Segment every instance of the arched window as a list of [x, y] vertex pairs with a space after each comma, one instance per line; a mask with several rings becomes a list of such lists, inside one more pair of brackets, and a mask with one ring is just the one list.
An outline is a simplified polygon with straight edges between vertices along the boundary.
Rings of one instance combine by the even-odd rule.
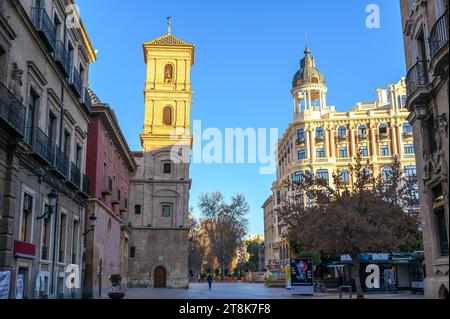
[[379, 134], [387, 134], [387, 125], [385, 124], [380, 124], [379, 127]]
[[363, 136], [367, 135], [367, 127], [364, 125], [360, 125], [358, 128], [358, 136]]
[[318, 84], [319, 82], [318, 78], [316, 77], [312, 77], [310, 81], [310, 82], [314, 84]]
[[316, 130], [316, 138], [323, 138], [323, 128], [319, 127], [317, 127]]
[[172, 125], [172, 108], [170, 106], [166, 106], [163, 111], [163, 124], [168, 126]]
[[165, 67], [164, 72], [164, 82], [167, 83], [172, 83], [173, 81], [173, 66], [171, 64], [167, 64]]
[[412, 126], [408, 123], [404, 123], [403, 126], [403, 132], [405, 135], [409, 135], [412, 134]]
[[321, 170], [317, 170], [316, 174], [317, 178], [317, 179], [325, 181], [328, 183], [329, 177], [329, 175], [328, 170], [323, 169]]
[[338, 137], [346, 137], [347, 131], [345, 126], [340, 126], [338, 129]]
[[344, 184], [348, 184], [350, 181], [350, 174], [349, 170], [342, 170], [340, 173], [340, 178], [342, 183]]
[[391, 168], [387, 167], [386, 167], [382, 169], [382, 178], [384, 182], [386, 182], [390, 180], [392, 173], [392, 172]]

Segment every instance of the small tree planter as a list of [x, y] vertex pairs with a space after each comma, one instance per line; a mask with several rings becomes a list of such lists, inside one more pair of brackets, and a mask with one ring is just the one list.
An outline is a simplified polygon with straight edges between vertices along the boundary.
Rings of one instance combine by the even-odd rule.
[[111, 292], [109, 293], [108, 294], [109, 298], [113, 300], [119, 300], [124, 298], [125, 297], [125, 293], [123, 292]]
[[122, 281], [120, 274], [114, 274], [110, 276], [110, 280], [112, 284], [114, 290], [109, 293], [108, 294], [109, 298], [113, 300], [119, 300], [124, 298], [125, 294], [125, 292], [121, 291], [119, 291], [119, 288]]

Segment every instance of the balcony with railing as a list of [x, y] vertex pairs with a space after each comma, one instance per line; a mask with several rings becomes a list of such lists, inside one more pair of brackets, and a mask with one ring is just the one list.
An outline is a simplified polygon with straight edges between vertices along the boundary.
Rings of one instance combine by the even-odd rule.
[[347, 134], [340, 134], [342, 135], [338, 135], [337, 138], [339, 142], [343, 142], [347, 141], [348, 137], [347, 139]]
[[73, 66], [72, 66], [70, 75], [69, 79], [69, 83], [74, 92], [77, 96], [79, 99], [80, 97], [81, 99], [83, 86], [82, 81], [80, 74], [77, 69]]
[[61, 176], [61, 177], [66, 178], [69, 176], [69, 163], [68, 158], [61, 149], [57, 146], [55, 146], [54, 151], [53, 161], [53, 165], [51, 168], [54, 172]]
[[70, 74], [71, 62], [70, 55], [66, 48], [65, 47], [63, 42], [59, 40], [56, 42], [55, 61], [56, 63], [60, 69], [64, 74], [67, 78]]
[[[431, 29], [429, 41], [430, 53], [432, 64], [439, 64], [440, 61], [442, 61], [448, 65], [448, 61], [449, 25], [449, 13], [447, 8], [443, 15], [439, 18]], [[446, 47], [446, 50], [443, 48]]]
[[112, 200], [112, 204], [115, 205], [119, 205], [121, 200], [121, 194], [120, 189], [115, 189], [113, 193]]
[[56, 40], [56, 31], [54, 26], [49, 16], [44, 8], [32, 7], [32, 22], [34, 26], [44, 41], [47, 48], [50, 52], [54, 52], [55, 48]]
[[428, 69], [427, 65], [428, 61], [424, 60], [418, 60], [411, 68], [408, 72], [406, 78], [407, 94], [408, 96], [407, 103], [410, 107], [416, 100], [422, 99], [429, 95], [429, 90], [427, 86], [429, 81], [428, 78]]
[[40, 161], [43, 165], [48, 166], [53, 165], [53, 154], [55, 149], [55, 145], [51, 139], [39, 128], [27, 127], [26, 130], [27, 143], [31, 146], [31, 150], [30, 154]]
[[102, 194], [103, 196], [110, 195], [112, 194], [113, 188], [113, 182], [111, 178], [109, 177], [105, 177], [103, 181], [102, 190]]
[[360, 141], [364, 141], [368, 139], [368, 137], [367, 133], [359, 133], [358, 136], [358, 140]]
[[317, 135], [315, 138], [316, 144], [323, 143], [324, 141], [324, 136], [322, 135]]
[[299, 146], [304, 146], [306, 141], [305, 138], [296, 138], [296, 145]]
[[91, 197], [90, 181], [88, 177], [88, 176], [83, 174], [82, 183], [82, 192], [87, 198]]
[[0, 119], [1, 127], [7, 129], [14, 137], [23, 138], [25, 135], [25, 116], [26, 110], [22, 103], [17, 99], [3, 83], [0, 83]]
[[78, 189], [80, 189], [81, 183], [81, 173], [80, 169], [76, 164], [72, 163], [71, 162], [70, 177], [69, 181], [72, 186]]
[[92, 104], [90, 95], [87, 89], [88, 88], [84, 88], [83, 93], [83, 95], [81, 99], [81, 103], [91, 114], [92, 108]]

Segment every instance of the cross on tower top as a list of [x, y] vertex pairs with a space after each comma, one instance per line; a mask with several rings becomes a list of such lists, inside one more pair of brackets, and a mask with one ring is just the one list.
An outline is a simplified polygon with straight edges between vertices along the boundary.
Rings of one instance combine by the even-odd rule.
[[167, 35], [168, 34], [169, 35], [173, 34], [171, 32], [171, 17], [169, 17], [171, 16], [167, 17], [168, 31]]

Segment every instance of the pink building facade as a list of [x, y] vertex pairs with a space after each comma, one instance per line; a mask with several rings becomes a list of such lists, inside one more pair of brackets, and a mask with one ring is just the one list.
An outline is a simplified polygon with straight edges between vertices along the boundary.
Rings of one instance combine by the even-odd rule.
[[[125, 282], [126, 280], [128, 264], [128, 253], [131, 228], [128, 222], [128, 207], [130, 187], [130, 174], [136, 170], [136, 164], [126, 141], [121, 131], [115, 114], [108, 104], [98, 103], [98, 99], [94, 97], [94, 105], [92, 111], [92, 118], [88, 132], [87, 161], [86, 173], [91, 182], [91, 193], [88, 207], [90, 215], [95, 214], [96, 220], [95, 228], [86, 237], [86, 250], [85, 261], [86, 265], [83, 280], [83, 294], [85, 298], [98, 297], [110, 292], [111, 284], [109, 277], [114, 274], [120, 274]], [[88, 218], [86, 228], [90, 227]]]

